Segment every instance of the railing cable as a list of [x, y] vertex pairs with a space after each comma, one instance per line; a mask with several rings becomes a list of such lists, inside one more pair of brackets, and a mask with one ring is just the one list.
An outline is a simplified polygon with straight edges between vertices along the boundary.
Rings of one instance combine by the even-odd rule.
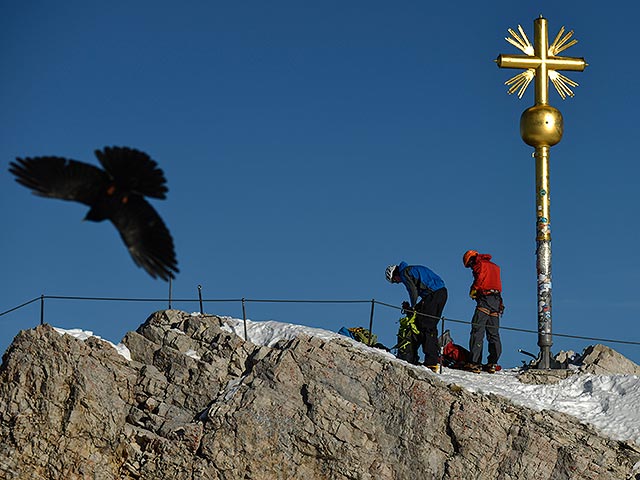
[[[171, 303], [192, 303], [199, 302], [202, 310], [202, 303], [225, 303], [236, 302], [242, 304], [244, 313], [246, 303], [290, 303], [339, 304], [371, 304], [370, 323], [370, 331], [373, 331], [373, 314], [375, 304], [402, 311], [401, 307], [372, 299], [368, 300], [321, 300], [299, 299], [254, 299], [242, 298], [220, 299], [202, 299], [199, 286], [199, 299], [171, 299]], [[41, 318], [43, 314], [43, 304], [45, 299], [79, 301], [102, 301], [125, 302], [146, 302], [153, 303], [166, 302], [167, 298], [142, 298], [120, 297], [94, 297], [50, 295], [42, 295], [0, 313], [0, 317], [6, 315], [29, 305], [37, 301], [41, 301]], [[640, 346], [640, 342], [636, 341], [610, 339], [558, 333], [553, 333], [553, 336], [574, 339]], [[534, 334], [539, 333], [534, 330], [499, 325], [498, 329], [502, 330]], [[462, 324], [471, 325], [471, 322], [442, 316], [438, 317], [426, 315], [434, 319]]]

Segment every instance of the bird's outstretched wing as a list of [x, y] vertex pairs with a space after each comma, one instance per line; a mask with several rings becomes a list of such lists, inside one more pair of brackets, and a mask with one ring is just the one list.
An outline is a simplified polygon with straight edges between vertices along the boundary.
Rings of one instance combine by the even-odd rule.
[[173, 240], [170, 233], [162, 220], [155, 210], [143, 197], [136, 195], [131, 195], [127, 202], [113, 212], [110, 219], [119, 232], [135, 263], [146, 270], [153, 278], [159, 277], [166, 281], [170, 278], [174, 278], [174, 274], [179, 272], [175, 253]]
[[155, 161], [150, 158], [147, 154], [139, 150], [126, 147], [106, 147], [102, 150], [96, 150], [95, 154], [101, 164], [111, 177], [116, 185], [120, 190], [132, 192], [145, 196], [161, 199], [165, 199], [168, 190], [164, 174]]
[[102, 170], [92, 165], [82, 162], [54, 156], [37, 157], [17, 158], [15, 162], [10, 162], [9, 171], [16, 176], [16, 181], [41, 196], [80, 202], [87, 205], [92, 205], [105, 188], [109, 180], [108, 175]]

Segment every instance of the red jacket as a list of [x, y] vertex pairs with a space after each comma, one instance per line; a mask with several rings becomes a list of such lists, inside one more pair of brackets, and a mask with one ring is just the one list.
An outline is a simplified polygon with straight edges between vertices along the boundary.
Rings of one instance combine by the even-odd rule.
[[475, 290], [480, 294], [493, 290], [500, 292], [502, 291], [500, 272], [500, 267], [491, 261], [491, 254], [478, 254], [476, 257], [472, 268], [474, 280], [470, 290]]

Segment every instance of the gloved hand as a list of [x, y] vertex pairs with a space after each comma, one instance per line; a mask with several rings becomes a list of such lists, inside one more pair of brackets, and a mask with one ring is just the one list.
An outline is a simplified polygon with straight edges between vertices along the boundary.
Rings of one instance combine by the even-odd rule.
[[477, 290], [475, 289], [471, 289], [469, 293], [470, 298], [475, 300], [477, 296]]
[[402, 304], [402, 308], [403, 312], [408, 313], [412, 313], [413, 311], [409, 302], [405, 301]]

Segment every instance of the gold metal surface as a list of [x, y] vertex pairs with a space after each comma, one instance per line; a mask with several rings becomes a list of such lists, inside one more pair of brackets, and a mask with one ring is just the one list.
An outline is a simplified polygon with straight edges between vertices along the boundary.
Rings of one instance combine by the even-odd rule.
[[535, 151], [534, 156], [536, 163], [536, 192], [537, 234], [536, 238], [538, 241], [542, 240], [547, 241], [551, 241], [550, 220], [550, 197], [549, 193], [550, 189], [549, 178], [549, 159], [550, 147], [538, 147]]
[[536, 105], [525, 110], [521, 116], [520, 125], [520, 131], [523, 141], [529, 145], [535, 147], [540, 147], [544, 146], [549, 147], [559, 143], [562, 138], [563, 132], [563, 119], [559, 110], [549, 105]]
[[575, 96], [571, 88], [579, 85], [575, 82], [562, 74], [558, 70], [583, 71], [587, 65], [583, 58], [561, 57], [557, 54], [576, 44], [577, 40], [571, 40], [574, 31], [566, 33], [563, 26], [552, 43], [548, 44], [547, 20], [541, 16], [534, 20], [534, 41], [532, 45], [522, 27], [518, 25], [518, 32], [509, 29], [510, 37], [506, 38], [507, 42], [522, 51], [525, 55], [498, 55], [496, 62], [499, 68], [525, 69], [505, 82], [509, 86], [508, 94], [516, 93], [520, 99], [533, 80], [535, 87], [535, 104], [523, 112], [520, 121], [520, 133], [524, 142], [535, 148], [536, 174], [536, 249], [538, 328], [538, 344], [540, 351], [537, 368], [546, 369], [551, 367], [552, 325], [551, 307], [552, 303], [550, 191], [549, 172], [550, 147], [558, 143], [562, 139], [564, 123], [560, 111], [549, 105], [548, 85], [550, 80], [562, 99]]
[[525, 69], [525, 71], [504, 82], [510, 87], [507, 93], [512, 94], [518, 91], [518, 97], [521, 98], [530, 82], [535, 76], [535, 105], [548, 104], [548, 84], [550, 79], [562, 99], [575, 96], [570, 87], [575, 87], [579, 85], [567, 77], [558, 73], [559, 70], [570, 71], [583, 71], [587, 65], [584, 58], [566, 57], [556, 56], [561, 52], [576, 44], [577, 40], [570, 40], [573, 35], [573, 30], [564, 35], [565, 28], [562, 27], [551, 45], [548, 45], [548, 37], [547, 20], [542, 16], [534, 21], [534, 41], [532, 45], [521, 26], [518, 26], [519, 35], [513, 29], [508, 30], [511, 36], [504, 39], [522, 51], [526, 55], [499, 55], [496, 60], [497, 65], [501, 68]]

